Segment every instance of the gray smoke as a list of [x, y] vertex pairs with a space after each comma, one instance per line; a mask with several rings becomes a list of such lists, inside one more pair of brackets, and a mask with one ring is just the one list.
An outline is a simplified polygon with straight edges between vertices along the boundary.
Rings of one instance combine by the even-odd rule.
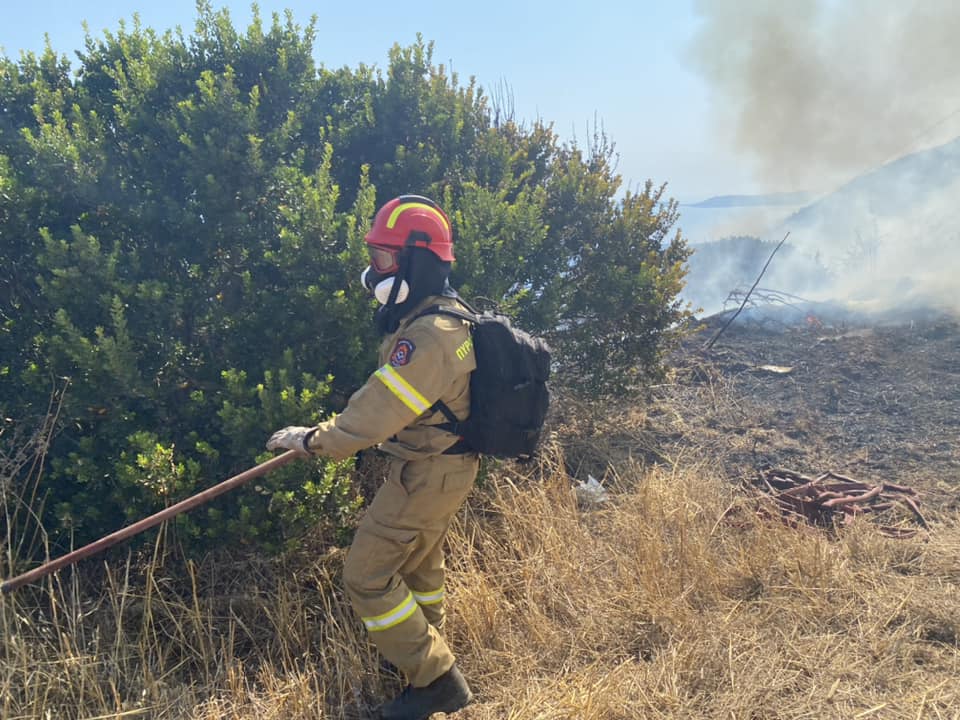
[[774, 3], [767, 0], [700, 0], [697, 6], [704, 23], [693, 44], [693, 61], [714, 89], [724, 131], [738, 149], [753, 159], [760, 177], [771, 186], [820, 192], [829, 190], [856, 175], [909, 152], [940, 144], [960, 134], [960, 4], [954, 0], [925, 0], [916, 3], [891, 0], [794, 0]]
[[703, 22], [690, 54], [713, 91], [718, 140], [733, 147], [755, 171], [758, 181], [769, 190], [808, 190], [825, 199], [852, 180], [883, 168], [883, 182], [850, 183], [835, 201], [822, 202], [819, 211], [772, 228], [764, 239], [779, 240], [787, 229], [799, 249], [827, 264], [835, 276], [831, 285], [817, 291], [837, 299], [856, 300], [882, 308], [910, 301], [960, 309], [960, 152], [947, 151], [938, 162], [905, 167], [892, 160], [949, 143], [960, 135], [960, 3], [955, 0], [894, 1], [890, 0], [795, 0], [778, 4], [764, 0], [701, 0], [696, 6]]

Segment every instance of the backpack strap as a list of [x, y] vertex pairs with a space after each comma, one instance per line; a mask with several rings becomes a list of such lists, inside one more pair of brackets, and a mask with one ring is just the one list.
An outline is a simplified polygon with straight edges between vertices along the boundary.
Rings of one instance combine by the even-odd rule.
[[427, 315], [436, 314], [444, 315], [454, 317], [470, 323], [476, 323], [477, 319], [476, 314], [454, 308], [450, 308], [438, 305], [433, 305], [423, 310], [414, 317], [410, 322]]
[[[477, 321], [476, 315], [462, 310], [437, 305], [433, 305], [423, 310], [410, 320], [410, 323], [421, 317], [433, 314], [439, 314], [457, 318], [466, 322], [473, 324]], [[448, 422], [434, 425], [434, 426], [460, 436], [463, 421], [459, 420], [442, 400], [438, 400], [429, 408], [434, 412], [439, 412], [444, 415]], [[458, 302], [462, 302], [458, 297]]]
[[438, 400], [429, 408], [434, 412], [440, 411], [449, 422], [433, 425], [448, 431], [454, 434], [460, 435], [461, 421], [456, 417], [445, 403], [441, 400]]

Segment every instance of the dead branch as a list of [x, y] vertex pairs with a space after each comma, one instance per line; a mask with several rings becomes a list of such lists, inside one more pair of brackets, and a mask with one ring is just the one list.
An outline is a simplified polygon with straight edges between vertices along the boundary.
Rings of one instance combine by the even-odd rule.
[[791, 233], [788, 231], [780, 242], [772, 252], [753, 285], [747, 293], [742, 303], [739, 308], [718, 331], [704, 347], [704, 350], [710, 350], [722, 334], [744, 308], [752, 292], [757, 286], [762, 278], [774, 256], [784, 243]]

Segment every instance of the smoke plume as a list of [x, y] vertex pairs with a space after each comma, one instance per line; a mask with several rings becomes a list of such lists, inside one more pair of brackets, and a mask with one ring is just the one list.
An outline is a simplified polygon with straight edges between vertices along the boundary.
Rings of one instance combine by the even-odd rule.
[[863, 172], [909, 152], [938, 145], [960, 134], [960, 4], [953, 0], [891, 0], [796, 0], [774, 3], [763, 0], [700, 0], [697, 7], [704, 22], [693, 45], [693, 59], [715, 92], [723, 130], [737, 148], [752, 159], [761, 178], [772, 187], [824, 192]]
[[691, 49], [693, 62], [709, 83], [713, 94], [718, 141], [733, 146], [766, 190], [807, 190], [823, 201], [770, 229], [764, 239], [779, 240], [787, 229], [798, 249], [826, 264], [833, 281], [818, 294], [890, 308], [907, 301], [960, 310], [960, 43], [960, 4], [954, 0], [795, 0], [778, 4], [762, 0], [699, 0], [697, 8], [703, 22]]

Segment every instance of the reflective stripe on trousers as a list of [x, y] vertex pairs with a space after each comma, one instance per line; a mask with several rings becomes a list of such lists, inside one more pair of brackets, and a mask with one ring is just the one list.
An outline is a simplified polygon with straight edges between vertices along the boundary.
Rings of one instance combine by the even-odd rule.
[[443, 541], [452, 518], [462, 504], [473, 484], [479, 463], [477, 455], [439, 455], [421, 460], [407, 461], [391, 460], [387, 478], [376, 494], [358, 528], [345, 562], [343, 574], [344, 584], [354, 607], [381, 653], [405, 673], [413, 686], [426, 685], [451, 667], [455, 658], [438, 630], [443, 625], [444, 583]]

